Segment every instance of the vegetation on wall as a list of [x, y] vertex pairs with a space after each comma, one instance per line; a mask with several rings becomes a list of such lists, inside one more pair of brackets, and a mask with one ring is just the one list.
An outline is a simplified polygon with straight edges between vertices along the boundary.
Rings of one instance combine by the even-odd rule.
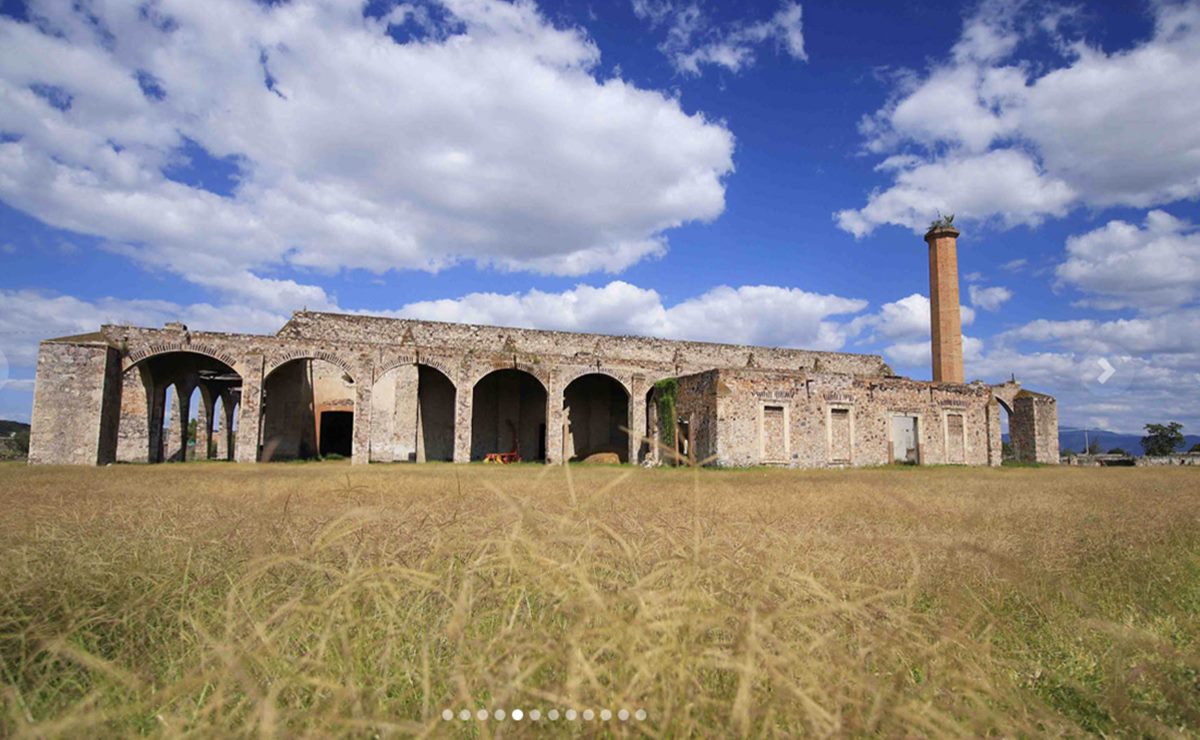
[[675, 431], [677, 415], [676, 411], [678, 392], [678, 382], [676, 378], [667, 378], [657, 382], [654, 387], [657, 406], [660, 440], [662, 444], [669, 448], [675, 448]]

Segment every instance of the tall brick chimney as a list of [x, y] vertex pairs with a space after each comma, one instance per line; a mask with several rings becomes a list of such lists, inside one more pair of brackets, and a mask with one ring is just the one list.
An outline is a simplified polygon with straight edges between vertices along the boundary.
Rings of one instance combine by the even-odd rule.
[[956, 241], [960, 232], [951, 226], [935, 224], [924, 237], [929, 247], [931, 325], [932, 341], [932, 373], [934, 382], [964, 383], [964, 374]]

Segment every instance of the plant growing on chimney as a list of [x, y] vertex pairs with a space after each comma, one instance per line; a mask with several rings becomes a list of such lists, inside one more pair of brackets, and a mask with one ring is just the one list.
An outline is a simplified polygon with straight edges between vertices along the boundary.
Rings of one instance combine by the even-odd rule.
[[938, 210], [938, 218], [931, 223], [930, 227], [930, 231], [942, 228], [953, 228], [954, 214], [942, 215]]

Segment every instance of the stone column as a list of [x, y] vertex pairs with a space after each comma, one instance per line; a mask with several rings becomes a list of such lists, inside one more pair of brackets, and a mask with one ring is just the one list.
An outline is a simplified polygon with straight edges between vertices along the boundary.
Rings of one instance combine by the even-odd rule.
[[635, 378], [630, 385], [631, 391], [628, 402], [629, 446], [629, 462], [636, 465], [641, 463], [641, 453], [644, 447], [643, 440], [646, 430], [647, 421], [646, 416], [645, 391], [644, 385]]
[[420, 433], [419, 416], [419, 368], [415, 365], [406, 365], [396, 371], [392, 412], [393, 425], [388, 459], [405, 462], [418, 459], [418, 438]]
[[660, 444], [660, 435], [657, 403], [649, 403], [647, 410], [647, 424], [649, 441], [647, 457], [656, 464], [661, 463]]
[[115, 453], [121, 387], [119, 354], [101, 341], [72, 343], [48, 341], [39, 346], [33, 407], [29, 459], [30, 464], [65, 464], [94, 465], [110, 462]]
[[230, 445], [228, 444], [229, 424], [226, 419], [228, 412], [226, 394], [221, 393], [221, 414], [214, 419], [215, 443], [216, 450], [215, 451], [216, 459], [221, 460], [229, 460], [229, 449]]
[[356, 465], [364, 465], [370, 463], [373, 377], [373, 367], [369, 363], [358, 370], [355, 385], [355, 403], [353, 425], [351, 464]]
[[209, 460], [213, 426], [213, 410], [214, 403], [212, 393], [208, 387], [199, 383], [200, 397], [196, 420], [196, 440], [194, 450], [194, 460]]
[[988, 450], [988, 466], [999, 467], [1003, 460], [1003, 449], [1001, 417], [1003, 412], [997, 400], [993, 398], [988, 403], [986, 407], [986, 415]]
[[181, 393], [180, 384], [176, 383], [174, 387], [174, 401], [169, 410], [169, 421], [164, 454], [165, 461], [169, 462], [182, 461], [186, 453], [186, 442], [187, 438], [186, 421], [188, 414], [188, 406], [189, 400]]
[[148, 442], [148, 462], [153, 463], [160, 463], [164, 461], [164, 420], [165, 412], [166, 384], [156, 382], [152, 382], [150, 388]]
[[468, 384], [467, 377], [465, 373], [460, 376], [456, 395], [453, 462], [458, 463], [469, 463], [471, 458], [473, 403], [474, 388]]
[[144, 362], [127, 370], [123, 375], [120, 417], [118, 425], [118, 439], [117, 460], [121, 462], [140, 463], [151, 462], [150, 453], [150, 396], [148, 390], [152, 383]]
[[180, 423], [176, 429], [175, 438], [179, 446], [178, 461], [187, 462], [189, 435], [189, 423], [191, 407], [191, 397], [196, 385], [190, 380], [176, 382], [176, 404], [178, 411]]
[[225, 460], [234, 462], [236, 453], [236, 431], [234, 427], [235, 415], [239, 415], [240, 399], [240, 393], [227, 392], [223, 402], [224, 426]]
[[551, 372], [548, 380], [546, 417], [547, 421], [546, 464], [561, 464], [567, 462], [565, 458], [566, 442], [568, 432], [566, 428], [567, 416], [565, 409], [565, 385], [557, 373]]
[[241, 410], [238, 419], [238, 427], [236, 437], [235, 460], [240, 463], [252, 463], [258, 461], [259, 445], [261, 430], [261, 406], [264, 377], [264, 358], [260, 355], [252, 355], [246, 359], [245, 370], [242, 374]]

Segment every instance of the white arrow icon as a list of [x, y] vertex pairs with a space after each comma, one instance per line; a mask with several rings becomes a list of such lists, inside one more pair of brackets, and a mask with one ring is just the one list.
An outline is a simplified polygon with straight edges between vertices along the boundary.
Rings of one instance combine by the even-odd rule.
[[1116, 371], [1109, 361], [1105, 358], [1100, 358], [1097, 363], [1103, 371], [1098, 377], [1097, 379], [1100, 384], [1106, 383]]

